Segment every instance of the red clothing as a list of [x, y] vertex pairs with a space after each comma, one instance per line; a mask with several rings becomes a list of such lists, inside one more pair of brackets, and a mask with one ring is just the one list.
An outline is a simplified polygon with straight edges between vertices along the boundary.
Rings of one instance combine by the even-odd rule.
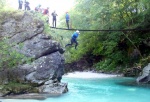
[[43, 13], [45, 15], [49, 14], [49, 10], [47, 9], [45, 9]]

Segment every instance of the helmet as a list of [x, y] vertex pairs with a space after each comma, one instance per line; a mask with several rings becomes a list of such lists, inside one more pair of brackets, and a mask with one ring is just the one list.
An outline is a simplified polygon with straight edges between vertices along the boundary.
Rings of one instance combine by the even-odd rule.
[[76, 29], [76, 33], [80, 34], [81, 33], [77, 30]]

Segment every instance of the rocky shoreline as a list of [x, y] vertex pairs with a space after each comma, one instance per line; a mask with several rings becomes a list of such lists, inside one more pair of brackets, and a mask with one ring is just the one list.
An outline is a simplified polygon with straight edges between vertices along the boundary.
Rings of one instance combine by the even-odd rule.
[[42, 93], [44, 94], [32, 93], [30, 93], [28, 94], [14, 95], [12, 95], [4, 97], [0, 97], [0, 99], [31, 99], [40, 100], [44, 100], [48, 98], [49, 97], [57, 97], [63, 94], [59, 93], [58, 95], [58, 93], [54, 94], [55, 93], [51, 94], [46, 94]]

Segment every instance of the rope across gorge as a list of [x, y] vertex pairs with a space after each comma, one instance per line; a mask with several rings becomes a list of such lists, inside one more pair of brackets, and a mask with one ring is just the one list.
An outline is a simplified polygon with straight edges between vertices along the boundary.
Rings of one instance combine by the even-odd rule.
[[[137, 31], [140, 32], [140, 31], [150, 31], [150, 28], [149, 29], [118, 29], [118, 30], [115, 29], [115, 30], [111, 30], [110, 28], [109, 30], [85, 30], [85, 29], [67, 29], [67, 28], [55, 28], [55, 27], [52, 27], [50, 26], [50, 28], [53, 28], [53, 29], [60, 29], [60, 30], [70, 30], [71, 32], [72, 30], [87, 31], [89, 32], [89, 31], [92, 31], [93, 32], [94, 31], [94, 32], [116, 32], [117, 31], [117, 32], [128, 32], [128, 31], [137, 32]], [[124, 34], [125, 37], [131, 42], [135, 49], [138, 49], [139, 52], [140, 52], [140, 56], [143, 58], [143, 56], [141, 55], [141, 53], [138, 48], [136, 46], [130, 38]], [[62, 37], [62, 36], [61, 36]], [[63, 38], [62, 39], [63, 39]]]
[[106, 30], [108, 29], [104, 30], [105, 29], [99, 30], [92, 30], [78, 29], [71, 29], [63, 28], [59, 28], [51, 27], [50, 25], [50, 28], [64, 30], [68, 30], [72, 31], [73, 30], [86, 31], [90, 31], [94, 32], [92, 31], [97, 32], [108, 32], [112, 31], [110, 32], [114, 31], [112, 32], [120, 31], [118, 32], [127, 31], [150, 31], [150, 29], [120, 29], [116, 30], [118, 29], [112, 30], [110, 29]]

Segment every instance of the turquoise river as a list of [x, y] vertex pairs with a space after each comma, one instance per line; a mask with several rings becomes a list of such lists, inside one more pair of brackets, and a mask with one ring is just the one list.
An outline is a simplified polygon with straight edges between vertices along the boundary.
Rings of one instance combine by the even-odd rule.
[[23, 100], [5, 99], [0, 99], [0, 102], [150, 102], [150, 87], [145, 85], [139, 85], [135, 84], [135, 79], [131, 78], [118, 77], [104, 78], [72, 78], [66, 77], [64, 78], [63, 78], [62, 82], [67, 82], [68, 84], [69, 92], [58, 97], [50, 97], [44, 100]]

